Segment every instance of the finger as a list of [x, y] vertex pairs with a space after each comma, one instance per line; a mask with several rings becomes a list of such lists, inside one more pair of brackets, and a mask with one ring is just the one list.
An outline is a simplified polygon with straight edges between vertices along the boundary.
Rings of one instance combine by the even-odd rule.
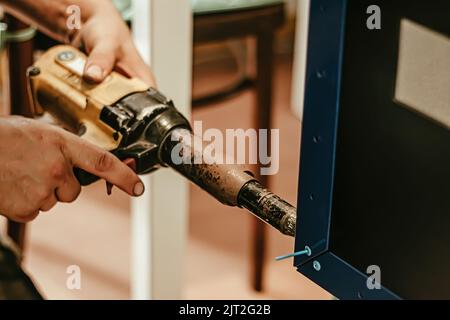
[[77, 167], [106, 180], [131, 195], [136, 196], [142, 195], [144, 191], [144, 185], [136, 174], [126, 165], [110, 153], [99, 148], [85, 141], [70, 133], [64, 133], [66, 140], [66, 155], [71, 161], [73, 166]]
[[71, 172], [68, 176], [63, 182], [56, 190], [56, 198], [61, 202], [69, 203], [75, 201], [73, 200], [77, 199], [81, 191], [81, 187], [74, 174], [72, 170], [71, 171]]
[[[69, 43], [74, 47], [80, 49], [83, 47], [82, 34], [82, 32], [77, 32], [74, 36], [71, 42]], [[82, 49], [81, 51], [83, 51]]]
[[135, 75], [135, 76], [143, 81], [148, 85], [151, 87], [156, 88], [157, 86], [156, 81], [153, 75], [150, 71], [150, 68], [147, 66], [143, 67], [145, 68], [138, 69]]
[[144, 63], [141, 64], [140, 67], [134, 66], [126, 61], [120, 61], [116, 63], [114, 69], [115, 71], [129, 78], [137, 78], [141, 80], [150, 87], [156, 88], [156, 81], [149, 67]]
[[124, 58], [117, 62], [115, 69], [119, 72], [126, 75], [130, 77], [135, 77], [140, 79], [150, 86], [152, 87], [156, 87], [156, 81], [152, 72], [149, 66], [144, 62], [142, 58], [134, 47], [123, 50], [125, 51]]
[[[135, 159], [131, 158], [126, 158], [128, 159], [123, 160], [124, 165], [125, 164], [135, 172], [136, 172], [136, 163]], [[111, 183], [107, 182], [106, 183], [107, 195], [111, 195], [112, 194], [112, 190], [113, 186]]]
[[88, 56], [84, 71], [84, 76], [85, 80], [96, 83], [102, 82], [105, 78], [112, 70], [114, 66], [116, 59], [116, 47], [113, 41], [107, 38], [104, 38], [95, 45]]
[[15, 221], [21, 223], [25, 223], [29, 222], [33, 220], [39, 215], [40, 211], [41, 210], [34, 210], [24, 214], [14, 215], [11, 216], [13, 221]]
[[58, 201], [55, 195], [55, 193], [53, 193], [43, 201], [40, 206], [40, 211], [46, 212], [53, 208], [56, 204]]

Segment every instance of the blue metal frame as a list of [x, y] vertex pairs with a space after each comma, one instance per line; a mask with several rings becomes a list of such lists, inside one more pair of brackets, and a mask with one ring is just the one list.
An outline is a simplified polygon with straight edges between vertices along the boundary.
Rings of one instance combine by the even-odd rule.
[[294, 264], [300, 272], [340, 299], [398, 299], [399, 297], [385, 288], [369, 290], [366, 284], [368, 276], [344, 261], [329, 250], [330, 227], [332, 204], [335, 155], [340, 97], [341, 73], [345, 28], [347, 0], [311, 0], [309, 30], [305, 100], [302, 135], [297, 223], [295, 250], [300, 251], [308, 247], [312, 250], [310, 256], [299, 256], [294, 259]]

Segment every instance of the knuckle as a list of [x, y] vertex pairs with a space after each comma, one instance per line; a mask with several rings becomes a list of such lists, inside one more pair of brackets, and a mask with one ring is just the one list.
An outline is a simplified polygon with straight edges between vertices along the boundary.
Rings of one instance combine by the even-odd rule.
[[94, 166], [95, 170], [102, 172], [110, 170], [113, 166], [114, 164], [114, 160], [112, 156], [107, 152], [106, 151], [102, 151], [95, 157], [94, 162]]
[[53, 132], [48, 132], [49, 140], [49, 142], [56, 146], [61, 147], [63, 144], [64, 140], [62, 135], [59, 128], [54, 128], [56, 129], [51, 131]]
[[51, 194], [51, 188], [43, 186], [36, 188], [35, 192], [36, 202], [41, 202], [47, 199]]
[[60, 161], [57, 161], [51, 166], [50, 171], [50, 176], [54, 179], [58, 180], [62, 180], [66, 175], [66, 167], [64, 163]]
[[53, 203], [48, 204], [44, 207], [41, 207], [40, 210], [44, 212], [47, 212], [51, 210], [56, 204], [56, 202], [51, 202]]
[[33, 220], [39, 215], [39, 210], [34, 209], [30, 209], [32, 210], [25, 211], [18, 215], [16, 219], [16, 221], [23, 223], [31, 222]]
[[35, 211], [28, 213], [25, 218], [27, 223], [28, 222], [33, 221], [39, 214], [39, 210], [35, 210]]
[[58, 145], [61, 141], [61, 137], [58, 131], [51, 128], [52, 129], [42, 130], [37, 130], [36, 135], [39, 141], [50, 145]]
[[77, 199], [81, 192], [81, 188], [79, 185], [78, 187], [73, 189], [71, 195], [70, 193], [70, 197], [67, 199], [67, 203], [68, 201], [69, 203], [75, 201]]
[[69, 152], [67, 148], [67, 146], [64, 142], [62, 138], [59, 145], [59, 149], [61, 153], [65, 159], [70, 160], [70, 157], [68, 157]]
[[77, 199], [81, 192], [81, 185], [77, 183], [76, 188], [75, 186], [73, 196], [70, 202], [72, 202]]
[[73, 187], [64, 194], [62, 195], [61, 196], [59, 200], [62, 202], [66, 203], [70, 203], [76, 200], [78, 197], [81, 191], [81, 186], [78, 185]]

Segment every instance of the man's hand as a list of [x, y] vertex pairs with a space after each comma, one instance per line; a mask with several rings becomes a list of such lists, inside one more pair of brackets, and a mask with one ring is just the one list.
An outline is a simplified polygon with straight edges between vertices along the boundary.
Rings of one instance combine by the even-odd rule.
[[145, 63], [139, 54], [133, 42], [128, 26], [125, 24], [117, 11], [109, 1], [107, 3], [100, 1], [84, 24], [72, 43], [74, 45], [78, 47], [81, 43], [86, 50], [89, 56], [85, 68], [85, 78], [92, 82], [101, 82], [113, 69], [127, 76], [140, 78], [150, 86], [155, 86], [155, 81], [150, 69]]
[[144, 191], [144, 186], [137, 175], [117, 158], [108, 152], [104, 151], [72, 134], [59, 128], [33, 120], [20, 117], [1, 117], [0, 125], [0, 213], [15, 221], [24, 222], [32, 220], [42, 211], [48, 211], [58, 202], [72, 202], [78, 197], [81, 188], [73, 173], [73, 168], [77, 167], [82, 169], [106, 180], [133, 196], [140, 196]]
[[[110, 0], [16, 0], [12, 1], [0, 0], [0, 4], [10, 13], [30, 24], [35, 25], [43, 32], [55, 39], [64, 43], [70, 43], [77, 47], [83, 45], [89, 55], [85, 70], [85, 78], [93, 82], [101, 82], [113, 69], [127, 76], [140, 78], [150, 86], [155, 86], [155, 81], [150, 69], [142, 59], [133, 43], [129, 29]], [[66, 9], [74, 4], [80, 8], [81, 30], [69, 29], [67, 23], [70, 13]]]

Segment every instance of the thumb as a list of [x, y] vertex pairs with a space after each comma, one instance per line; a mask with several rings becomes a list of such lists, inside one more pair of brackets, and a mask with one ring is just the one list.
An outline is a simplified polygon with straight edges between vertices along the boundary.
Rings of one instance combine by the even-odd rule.
[[112, 41], [107, 41], [109, 40], [105, 39], [98, 42], [93, 48], [88, 56], [84, 71], [84, 79], [90, 82], [98, 83], [103, 81], [111, 72], [114, 66], [116, 59], [115, 53], [116, 49]]

